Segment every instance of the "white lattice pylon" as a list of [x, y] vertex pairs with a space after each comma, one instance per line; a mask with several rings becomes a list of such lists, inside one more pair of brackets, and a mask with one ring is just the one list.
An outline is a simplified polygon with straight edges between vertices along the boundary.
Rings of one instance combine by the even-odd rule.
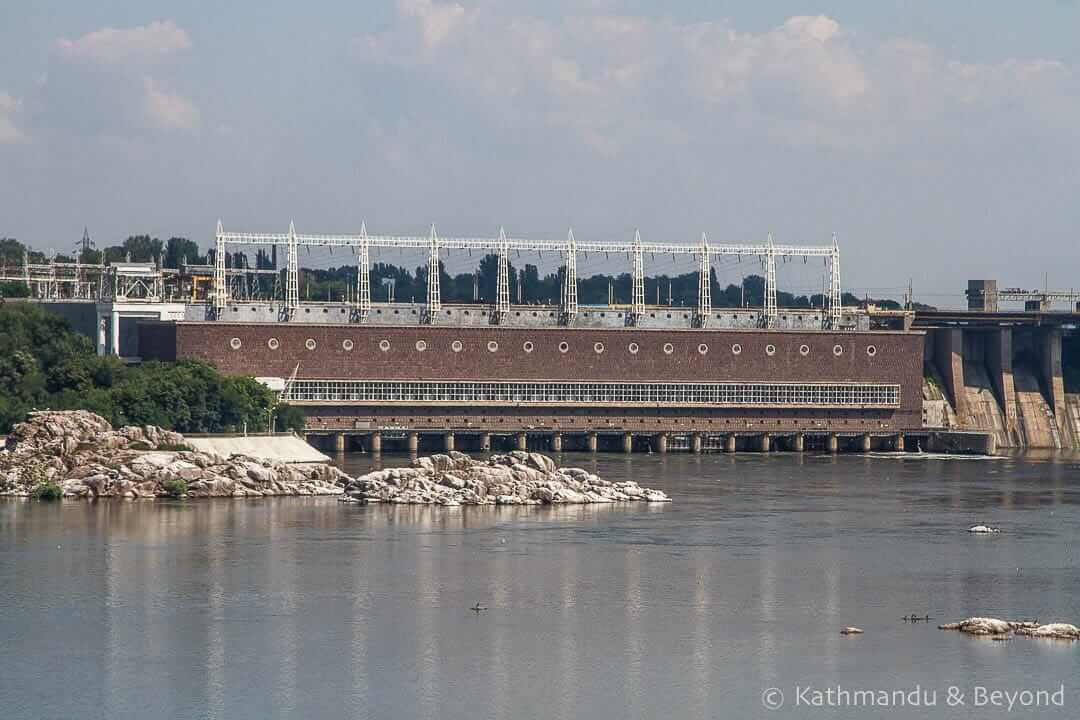
[[643, 255], [640, 234], [636, 229], [631, 251], [633, 258], [632, 293], [631, 316], [635, 325], [644, 314], [645, 302]]

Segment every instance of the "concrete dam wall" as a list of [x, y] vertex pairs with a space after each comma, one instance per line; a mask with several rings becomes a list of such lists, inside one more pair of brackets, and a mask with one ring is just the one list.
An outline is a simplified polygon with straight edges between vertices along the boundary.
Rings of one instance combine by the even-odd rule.
[[1063, 353], [1063, 334], [1059, 327], [999, 327], [995, 328], [944, 328], [928, 330], [924, 354], [924, 423], [927, 427], [990, 432], [999, 448], [1025, 448], [1074, 449], [1080, 447], [1080, 394], [1066, 391], [1066, 362], [1073, 363], [1073, 352]]

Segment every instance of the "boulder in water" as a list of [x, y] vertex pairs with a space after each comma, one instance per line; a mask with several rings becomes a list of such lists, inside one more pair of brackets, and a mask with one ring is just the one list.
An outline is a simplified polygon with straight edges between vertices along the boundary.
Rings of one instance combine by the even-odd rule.
[[[459, 452], [416, 459], [408, 470], [377, 471], [363, 475], [348, 483], [344, 491], [349, 498], [362, 502], [383, 502], [448, 505], [523, 505], [608, 503], [632, 501], [661, 503], [671, 501], [662, 491], [641, 487], [631, 480], [612, 484], [579, 468], [558, 468], [552, 459], [540, 453], [516, 451], [503, 455], [497, 454], [480, 461]], [[423, 486], [424, 493], [412, 492], [413, 488]], [[409, 481], [397, 480], [408, 472]]]
[[1071, 624], [1063, 623], [1042, 624], [1037, 621], [1010, 621], [993, 618], [979, 617], [971, 617], [956, 623], [952, 623], [939, 626], [942, 630], [957, 630], [969, 634], [983, 636], [1003, 636], [1011, 634], [1034, 637], [1075, 640], [1080, 639], [1080, 629]]

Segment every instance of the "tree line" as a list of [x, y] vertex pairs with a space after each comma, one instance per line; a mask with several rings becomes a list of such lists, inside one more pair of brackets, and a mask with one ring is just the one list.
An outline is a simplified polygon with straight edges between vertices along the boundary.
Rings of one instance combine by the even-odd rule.
[[189, 361], [126, 366], [116, 358], [97, 356], [88, 338], [71, 330], [65, 320], [28, 303], [5, 303], [0, 306], [0, 433], [6, 433], [35, 409], [87, 409], [104, 417], [115, 426], [152, 424], [185, 433], [254, 432], [266, 430], [271, 411], [277, 415], [277, 429], [302, 429], [304, 416], [293, 406], [275, 406], [272, 391], [252, 378], [223, 376], [207, 363]]

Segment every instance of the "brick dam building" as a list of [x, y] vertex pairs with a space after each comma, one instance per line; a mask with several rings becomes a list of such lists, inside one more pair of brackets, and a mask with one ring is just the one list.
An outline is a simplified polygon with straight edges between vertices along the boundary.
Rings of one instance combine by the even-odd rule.
[[[984, 451], [1003, 447], [1080, 448], [1080, 293], [998, 289], [995, 280], [969, 281], [967, 310], [888, 310], [840, 307], [839, 246], [723, 245], [680, 245], [628, 242], [529, 241], [511, 238], [445, 238], [359, 235], [225, 233], [219, 224], [212, 264], [165, 269], [149, 263], [27, 265], [4, 280], [25, 282], [32, 298], [91, 338], [99, 352], [129, 359], [202, 359], [229, 373], [254, 374], [306, 413], [308, 436], [335, 447], [501, 447], [645, 449], [897, 448]], [[485, 303], [443, 304], [440, 290], [441, 256], [452, 250], [497, 259], [497, 293]], [[380, 302], [373, 302], [370, 252], [416, 250], [427, 256], [426, 301], [396, 302], [383, 274]], [[758, 308], [713, 308], [710, 263], [733, 256], [762, 262], [765, 301]], [[621, 255], [633, 261], [630, 303], [616, 305], [610, 284], [607, 305], [577, 305], [577, 256], [602, 258]], [[299, 249], [333, 251], [355, 257], [355, 285], [322, 302], [300, 301]], [[511, 304], [509, 253], [554, 253], [562, 296], [554, 304]], [[645, 304], [645, 259], [690, 256], [698, 267], [698, 301], [691, 306], [659, 303]], [[829, 277], [821, 309], [777, 307], [776, 263], [824, 259]], [[253, 268], [226, 250], [232, 245], [269, 247], [268, 262]], [[1005, 302], [1024, 302], [1023, 311], [999, 308]], [[1062, 312], [1049, 305], [1065, 299], [1071, 306]]]
[[305, 410], [308, 433], [380, 450], [385, 441], [487, 450], [493, 441], [515, 447], [630, 449], [768, 449], [770, 445], [837, 447], [854, 442], [895, 445], [899, 436], [922, 428], [923, 333], [903, 330], [861, 331], [594, 327], [433, 325], [240, 322], [222, 321], [148, 322], [139, 326], [143, 357], [167, 360], [190, 358], [208, 361], [224, 372], [282, 379], [288, 385], [287, 401]]
[[[224, 232], [219, 222], [212, 267], [168, 278], [143, 267], [104, 269], [101, 288], [112, 294], [100, 299], [90, 329], [100, 352], [162, 360], [193, 359], [208, 361], [225, 373], [255, 375], [281, 391], [281, 399], [304, 410], [307, 433], [342, 450], [351, 443], [377, 451], [385, 447], [492, 448], [703, 450], [903, 447], [905, 435], [924, 429], [924, 333], [911, 328], [910, 313], [887, 317], [841, 308], [838, 244], [820, 247], [760, 245], [682, 245], [644, 243], [636, 233], [632, 242], [578, 242], [570, 232], [566, 240], [519, 240], [500, 232], [496, 238], [440, 238], [433, 229], [428, 237], [344, 235], [262, 234]], [[411, 249], [427, 255], [425, 302], [372, 302], [370, 252]], [[299, 249], [343, 250], [356, 258], [356, 287], [342, 302], [300, 302]], [[461, 250], [497, 259], [497, 292], [488, 303], [444, 305], [441, 297], [442, 253]], [[622, 255], [632, 262], [631, 303], [590, 306], [578, 306], [577, 258]], [[689, 256], [698, 267], [699, 289], [694, 308], [645, 303], [645, 258]], [[712, 308], [712, 262], [734, 256], [760, 261], [766, 288], [761, 308]], [[562, 293], [557, 305], [510, 304], [509, 253], [555, 254]], [[829, 276], [821, 309], [782, 309], [777, 306], [776, 263], [799, 259], [824, 261]], [[285, 270], [261, 269], [281, 285], [271, 298], [241, 293], [252, 272], [247, 266], [229, 267], [229, 246], [268, 246], [288, 259]], [[74, 310], [60, 302], [55, 310], [70, 314]]]

